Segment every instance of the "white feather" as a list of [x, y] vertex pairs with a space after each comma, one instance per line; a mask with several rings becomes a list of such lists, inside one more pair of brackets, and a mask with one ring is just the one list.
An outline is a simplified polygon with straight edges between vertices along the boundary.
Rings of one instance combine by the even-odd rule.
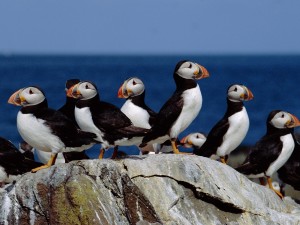
[[149, 121], [150, 116], [148, 112], [144, 109], [134, 104], [133, 104], [131, 99], [128, 99], [123, 105], [121, 109], [121, 110], [131, 121], [133, 125], [139, 127], [149, 129], [151, 128]]
[[244, 139], [248, 131], [249, 127], [249, 118], [245, 107], [243, 107], [242, 111], [236, 113], [232, 115], [228, 118], [229, 124], [229, 128], [223, 138], [223, 141], [220, 147], [218, 147], [217, 151], [217, 155], [223, 157], [228, 154], [239, 146]]
[[41, 151], [55, 153], [63, 152], [82, 151], [92, 146], [93, 144], [88, 145], [84, 145], [80, 147], [67, 147], [56, 135], [52, 134], [50, 127], [46, 125], [46, 121], [41, 119], [36, 118], [33, 114], [23, 114], [20, 110], [17, 116], [17, 127], [20, 134], [24, 141], [25, 141], [33, 147]]
[[197, 84], [198, 85], [194, 88], [186, 90], [182, 93], [183, 101], [184, 102], [182, 110], [178, 118], [173, 125], [170, 132], [170, 137], [173, 138], [177, 138], [181, 132], [185, 130], [192, 122], [195, 119], [199, 112], [202, 106], [202, 97], [199, 85]]
[[282, 150], [279, 156], [275, 161], [271, 163], [266, 173], [267, 176], [271, 176], [279, 169], [285, 164], [290, 157], [294, 149], [295, 145], [294, 140], [291, 134], [287, 134], [287, 135], [280, 137], [281, 142], [282, 140], [283, 145]]

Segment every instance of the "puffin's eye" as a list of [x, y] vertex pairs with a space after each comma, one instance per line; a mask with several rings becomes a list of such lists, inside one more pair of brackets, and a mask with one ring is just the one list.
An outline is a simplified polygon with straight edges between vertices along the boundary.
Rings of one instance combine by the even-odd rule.
[[89, 87], [87, 83], [85, 87], [87, 90]]
[[134, 79], [133, 81], [133, 85], [136, 85], [136, 83]]
[[284, 118], [284, 114], [283, 115], [282, 113], [281, 118]]
[[192, 69], [190, 68], [192, 68], [192, 64], [190, 64], [188, 68]]
[[237, 92], [237, 87], [235, 87], [234, 91]]
[[29, 93], [29, 94], [33, 94], [33, 92], [30, 88]]
[[200, 139], [199, 135], [196, 135], [197, 140], [199, 137]]

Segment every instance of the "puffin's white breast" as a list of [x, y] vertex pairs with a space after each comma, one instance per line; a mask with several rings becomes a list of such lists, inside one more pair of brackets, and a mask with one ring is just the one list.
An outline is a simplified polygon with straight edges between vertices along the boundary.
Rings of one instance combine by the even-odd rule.
[[268, 176], [272, 176], [272, 174], [273, 174], [285, 164], [290, 157], [294, 149], [295, 145], [294, 140], [291, 134], [287, 134], [287, 135], [280, 137], [281, 142], [282, 140], [283, 145], [282, 150], [278, 158], [273, 162], [271, 164], [266, 172], [267, 177]]
[[65, 146], [63, 142], [56, 136], [52, 134], [50, 127], [49, 127], [44, 123], [47, 121], [40, 119], [36, 118], [33, 114], [23, 114], [20, 110], [17, 116], [17, 127], [20, 134], [23, 139], [29, 144], [33, 147], [42, 151], [57, 153], [61, 151], [62, 151]]
[[248, 131], [249, 127], [249, 118], [245, 106], [241, 111], [236, 113], [232, 115], [228, 118], [229, 126], [228, 130], [224, 136], [223, 141], [221, 145], [217, 150], [217, 155], [220, 156], [224, 156], [230, 154], [230, 152], [237, 148], [241, 143], [244, 139]]
[[102, 139], [103, 134], [100, 129], [98, 129], [95, 125], [93, 121], [91, 112], [89, 107], [79, 108], [75, 107], [75, 118], [77, 123], [81, 130], [93, 133], [97, 135], [97, 140], [101, 142], [103, 142], [103, 137]]
[[121, 109], [121, 110], [131, 121], [134, 126], [150, 129], [151, 127], [149, 123], [149, 118], [150, 116], [148, 112], [144, 109], [132, 103], [132, 102], [129, 98], [124, 104]]
[[198, 85], [194, 88], [186, 90], [182, 93], [183, 101], [183, 107], [181, 113], [178, 118], [175, 122], [171, 129], [170, 133], [170, 137], [173, 138], [177, 138], [180, 133], [187, 128], [196, 117], [198, 114], [202, 106], [202, 97], [199, 85]]

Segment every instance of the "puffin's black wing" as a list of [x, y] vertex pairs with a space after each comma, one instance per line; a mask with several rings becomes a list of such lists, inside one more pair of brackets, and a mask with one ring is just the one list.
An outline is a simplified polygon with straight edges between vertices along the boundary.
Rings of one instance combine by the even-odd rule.
[[112, 132], [116, 130], [116, 129], [120, 129], [126, 127], [131, 126], [132, 124], [129, 118], [117, 107], [109, 103], [105, 102], [101, 102], [97, 105], [91, 106], [91, 108], [92, 118], [95, 125], [101, 130], [107, 132]]
[[167, 134], [175, 121], [176, 121], [180, 114], [182, 110], [183, 106], [183, 99], [180, 92], [175, 92], [172, 96], [163, 106], [159, 112], [156, 118], [156, 120], [151, 130], [143, 139], [143, 143], [147, 143], [150, 141]]
[[41, 166], [42, 164], [29, 159], [26, 159], [13, 144], [9, 141], [1, 137], [0, 138], [0, 165], [5, 168], [5, 170], [8, 174], [15, 175], [23, 174], [24, 173], [30, 171], [34, 168]]
[[92, 133], [82, 131], [76, 127], [76, 125], [67, 117], [62, 113], [59, 111], [54, 110], [49, 108], [43, 108], [35, 113], [35, 117], [45, 120], [45, 124], [50, 127], [51, 130], [53, 134], [59, 137], [64, 143], [66, 147], [79, 147], [83, 145], [88, 145], [95, 142], [94, 138], [96, 138], [96, 135]]
[[153, 110], [148, 107], [146, 107], [146, 109], [150, 116], [149, 121], [149, 123], [151, 127], [155, 124], [156, 118], [158, 114], [159, 113], [154, 112]]
[[223, 138], [229, 127], [229, 123], [227, 118], [224, 118], [218, 122], [211, 130], [208, 135], [206, 140], [202, 146], [194, 151], [193, 153], [200, 156], [209, 157], [214, 154], [216, 153], [218, 147], [222, 144]]
[[275, 161], [281, 153], [283, 145], [278, 135], [266, 135], [258, 142], [257, 142], [253, 148], [251, 148], [250, 152], [244, 163], [240, 167], [236, 168], [236, 170], [242, 173], [247, 175], [252, 174], [259, 174], [264, 172], [267, 170], [271, 163]]

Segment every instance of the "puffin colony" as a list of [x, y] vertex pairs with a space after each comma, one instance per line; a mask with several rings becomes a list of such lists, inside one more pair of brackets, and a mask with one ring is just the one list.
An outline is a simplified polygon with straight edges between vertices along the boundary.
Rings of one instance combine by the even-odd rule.
[[[140, 154], [161, 154], [165, 153], [188, 154], [184, 152], [180, 152], [178, 147], [193, 148], [193, 153], [191, 157], [207, 157], [220, 162], [226, 164], [232, 152], [238, 148], [246, 136], [249, 129], [250, 122], [244, 102], [252, 100], [254, 96], [250, 89], [242, 84], [234, 84], [228, 87], [226, 99], [227, 107], [223, 117], [213, 126], [207, 135], [199, 132], [191, 133], [179, 141], [179, 136], [194, 120], [198, 115], [201, 109], [203, 100], [199, 84], [195, 81], [210, 77], [206, 68], [194, 62], [184, 60], [177, 63], [173, 73], [173, 78], [176, 85], [174, 92], [158, 112], [154, 112], [145, 102], [146, 89], [142, 80], [137, 77], [131, 77], [124, 81], [117, 93], [118, 97], [126, 99], [121, 109], [112, 104], [101, 99], [96, 84], [90, 81], [81, 81], [77, 79], [70, 79], [65, 83], [66, 97], [66, 103], [57, 110], [49, 108], [45, 93], [39, 88], [35, 86], [24, 87], [16, 91], [10, 96], [8, 103], [21, 107], [16, 117], [18, 132], [24, 141], [18, 150], [9, 140], [0, 137], [0, 187], [17, 179], [19, 175], [28, 172], [36, 172], [42, 169], [46, 169], [57, 163], [67, 163], [74, 160], [89, 159], [84, 151], [95, 145], [99, 145], [99, 159], [103, 159], [106, 149], [114, 148], [112, 159], [119, 157], [118, 146], [135, 146], [140, 149]], [[300, 191], [300, 145], [295, 138], [294, 128], [300, 125], [299, 119], [291, 113], [281, 110], [272, 110], [266, 121], [266, 134], [251, 147], [244, 162], [234, 169], [252, 179], [258, 178], [263, 186], [267, 180], [267, 185], [282, 199], [284, 194], [273, 186], [272, 176], [277, 173], [281, 184], [288, 184]], [[33, 152], [38, 156], [39, 162], [34, 161]]]

